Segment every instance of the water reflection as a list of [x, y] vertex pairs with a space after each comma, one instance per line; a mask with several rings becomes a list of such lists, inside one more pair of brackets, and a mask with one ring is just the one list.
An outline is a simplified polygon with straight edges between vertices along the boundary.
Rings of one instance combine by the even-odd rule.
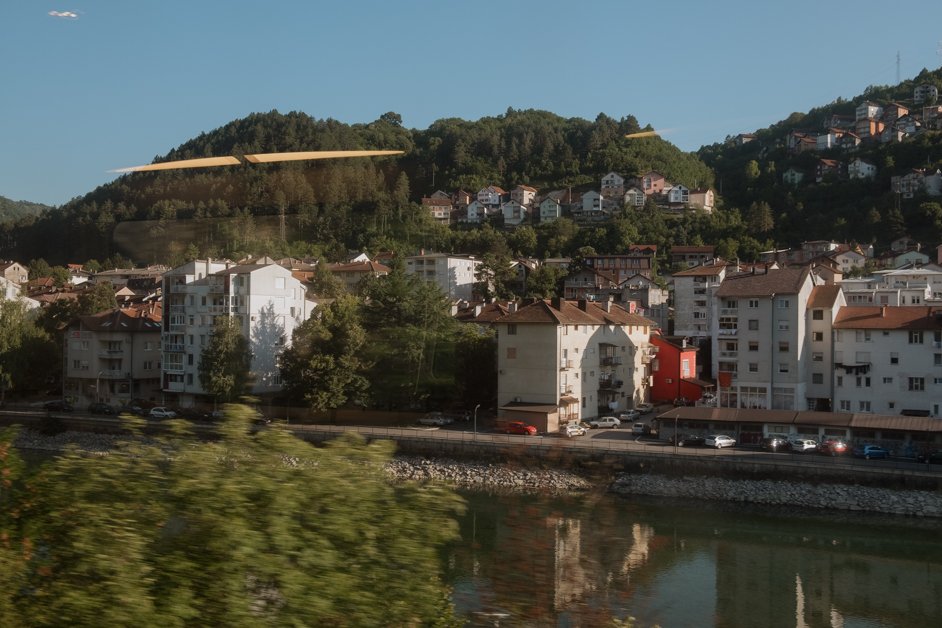
[[938, 523], [886, 518], [808, 515], [693, 504], [633, 503], [606, 495], [558, 499], [470, 494], [468, 512], [462, 523], [462, 542], [448, 549], [446, 575], [453, 586], [456, 608], [474, 625], [605, 626], [612, 617], [636, 617], [640, 626], [761, 626], [806, 627], [942, 626], [942, 545]]

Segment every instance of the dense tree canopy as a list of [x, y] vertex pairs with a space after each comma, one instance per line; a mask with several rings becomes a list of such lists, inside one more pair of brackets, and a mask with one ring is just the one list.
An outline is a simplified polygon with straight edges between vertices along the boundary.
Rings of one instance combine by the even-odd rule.
[[235, 318], [226, 316], [217, 316], [207, 344], [200, 354], [198, 369], [200, 384], [205, 391], [220, 401], [226, 402], [238, 400], [248, 392], [251, 362], [252, 358], [248, 340], [243, 336]]
[[453, 517], [462, 507], [456, 495], [435, 486], [391, 485], [382, 472], [394, 446], [388, 442], [365, 443], [357, 436], [344, 437], [317, 448], [276, 427], [252, 433], [248, 409], [229, 405], [218, 441], [201, 441], [187, 434], [181, 422], [178, 434], [145, 441], [138, 436], [120, 444], [116, 454], [94, 458], [71, 451], [46, 464], [35, 477], [26, 478], [6, 433], [0, 440], [0, 506], [0, 616], [4, 625], [29, 626], [288, 626], [381, 626], [453, 625], [446, 592], [441, 584], [438, 549], [458, 533]]

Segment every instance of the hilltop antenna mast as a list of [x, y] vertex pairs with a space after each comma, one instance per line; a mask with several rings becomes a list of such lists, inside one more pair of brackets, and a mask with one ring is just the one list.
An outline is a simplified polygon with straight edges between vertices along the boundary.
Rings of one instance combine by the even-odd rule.
[[901, 82], [900, 67], [900, 53], [901, 52], [897, 51], [896, 58], [896, 80], [897, 86]]

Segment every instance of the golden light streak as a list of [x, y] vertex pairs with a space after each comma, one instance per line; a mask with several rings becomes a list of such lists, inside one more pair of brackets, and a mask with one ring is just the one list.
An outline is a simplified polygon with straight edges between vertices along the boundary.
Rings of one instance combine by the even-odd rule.
[[112, 170], [108, 172], [123, 173], [166, 170], [237, 165], [241, 163], [237, 158], [229, 156], [224, 157], [219, 157], [201, 158], [158, 163], [154, 164], [130, 167]]
[[[244, 159], [250, 163], [268, 163], [290, 161], [342, 158], [402, 155], [405, 151], [391, 150], [340, 150], [336, 151], [318, 151], [251, 154], [244, 155]], [[235, 156], [225, 156], [173, 161], [111, 170], [108, 172], [119, 173], [139, 172], [238, 165], [244, 163]]]
[[658, 136], [658, 131], [645, 131], [627, 134], [624, 137], [627, 139], [641, 138], [648, 137], [654, 137]]

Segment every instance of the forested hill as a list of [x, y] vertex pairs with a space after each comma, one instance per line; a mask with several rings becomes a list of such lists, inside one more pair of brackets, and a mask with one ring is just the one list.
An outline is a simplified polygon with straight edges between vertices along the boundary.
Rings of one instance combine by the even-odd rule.
[[[390, 112], [371, 123], [349, 125], [330, 119], [320, 121], [300, 112], [253, 114], [186, 142], [155, 161], [262, 152], [345, 149], [396, 149], [406, 151], [401, 158], [363, 159], [277, 164], [130, 174], [97, 189], [36, 220], [26, 219], [0, 233], [0, 255], [57, 260], [101, 259], [117, 253], [134, 256], [134, 251], [119, 251], [112, 234], [127, 221], [159, 221], [159, 232], [175, 232], [181, 241], [186, 234], [170, 225], [175, 220], [211, 221], [215, 218], [239, 218], [244, 226], [254, 217], [284, 213], [293, 229], [286, 237], [327, 243], [332, 251], [383, 246], [421, 246], [424, 242], [415, 238], [419, 226], [410, 225], [418, 199], [438, 189], [475, 191], [491, 183], [509, 189], [520, 183], [546, 190], [570, 187], [583, 191], [598, 186], [602, 176], [612, 170], [629, 177], [652, 169], [689, 188], [713, 186], [712, 172], [696, 157], [658, 138], [626, 140], [624, 134], [643, 130], [632, 115], [617, 120], [600, 113], [594, 121], [561, 117], [546, 111], [508, 109], [504, 115], [472, 121], [442, 119], [423, 131], [403, 128], [400, 115]], [[201, 252], [233, 252], [231, 242], [220, 242], [210, 229], [207, 242], [188, 243]], [[253, 249], [272, 248], [262, 241]]]
[[[938, 121], [923, 117], [926, 106], [939, 104], [937, 100], [914, 103], [914, 89], [921, 85], [933, 85], [942, 95], [942, 72], [941, 68], [933, 71], [924, 70], [914, 78], [893, 86], [872, 86], [850, 100], [840, 99], [805, 113], [794, 113], [784, 120], [753, 133], [751, 138], [729, 137], [723, 142], [701, 148], [698, 154], [714, 171], [717, 187], [727, 208], [739, 208], [753, 233], [784, 246], [792, 246], [804, 240], [829, 239], [876, 244], [878, 248], [905, 234], [913, 235], [923, 244], [934, 245], [942, 241], [942, 199], [917, 193], [912, 199], [902, 198], [891, 190], [891, 177], [905, 175], [915, 169], [925, 169], [927, 175], [942, 167], [942, 135]], [[864, 141], [855, 147], [797, 150], [788, 144], [795, 134], [804, 135], [813, 143], [816, 136], [827, 134], [829, 129], [844, 124], [846, 130], [854, 131], [856, 108], [865, 102], [892, 109], [899, 104], [918, 124], [918, 131], [900, 139]], [[876, 167], [873, 179], [855, 179], [848, 175], [848, 167], [858, 158]], [[816, 169], [821, 159], [834, 160], [837, 171], [825, 174], [821, 181], [816, 181]], [[790, 170], [802, 177], [802, 181], [786, 183], [785, 176]], [[896, 122], [884, 115], [881, 123], [894, 130]]]
[[25, 217], [34, 217], [51, 208], [45, 205], [26, 201], [14, 201], [0, 195], [0, 224], [7, 223], [14, 223]]

